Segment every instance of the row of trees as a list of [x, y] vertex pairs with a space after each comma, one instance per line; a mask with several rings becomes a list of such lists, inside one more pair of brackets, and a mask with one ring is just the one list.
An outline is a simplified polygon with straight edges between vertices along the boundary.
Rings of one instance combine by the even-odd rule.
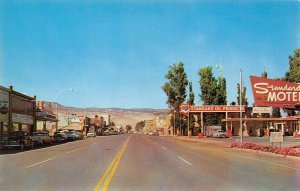
[[[187, 134], [187, 123], [188, 119], [182, 116], [179, 112], [179, 108], [182, 103], [187, 103], [190, 105], [194, 105], [195, 100], [195, 96], [193, 89], [192, 82], [188, 81], [183, 62], [179, 62], [178, 64], [174, 64], [168, 68], [169, 70], [165, 77], [167, 81], [162, 87], [168, 98], [166, 103], [167, 103], [169, 107], [174, 113], [171, 119], [171, 125], [175, 122], [175, 126], [177, 130], [179, 130], [180, 134]], [[198, 72], [199, 78], [200, 93], [199, 96], [203, 105], [227, 105], [227, 100], [226, 79], [220, 75], [217, 79], [213, 74], [212, 66], [208, 66], [203, 68], [200, 68]], [[294, 51], [294, 55], [289, 57], [289, 69], [286, 73], [285, 77], [283, 80], [296, 82], [300, 83], [300, 49]], [[203, 116], [204, 125], [210, 125], [221, 124], [221, 119], [225, 117], [223, 113], [204, 113]], [[200, 129], [195, 129], [195, 123], [200, 121], [200, 116], [196, 116], [195, 114], [191, 114], [189, 119], [190, 123], [190, 129], [193, 133], [197, 133]], [[243, 87], [241, 94], [242, 98], [242, 105], [248, 106], [248, 101], [246, 95], [246, 87]], [[240, 103], [240, 85], [241, 84], [237, 83], [237, 100], [238, 106]], [[230, 104], [235, 105], [234, 101]], [[188, 96], [186, 95], [188, 90]], [[195, 121], [197, 117], [198, 121]]]
[[[171, 119], [171, 122], [176, 124], [175, 125], [181, 134], [187, 133], [187, 122], [190, 121], [190, 130], [195, 133], [198, 129], [195, 129], [195, 124], [196, 120], [195, 115], [190, 115], [188, 120], [179, 113], [179, 108], [181, 104], [186, 102], [190, 105], [195, 105], [195, 95], [193, 91], [193, 87], [192, 82], [188, 82], [187, 75], [184, 69], [184, 62], [179, 62], [178, 64], [174, 64], [169, 67], [169, 71], [165, 76], [168, 81], [164, 84], [162, 88], [166, 94], [168, 98], [167, 103], [169, 108], [173, 109], [174, 114]], [[208, 66], [207, 67], [201, 68], [198, 72], [200, 78], [199, 83], [201, 92], [200, 97], [202, 101], [203, 105], [227, 105], [226, 79], [222, 77], [215, 78], [213, 74], [212, 67]], [[208, 113], [204, 113], [204, 125], [213, 124], [219, 124], [224, 114]], [[199, 123], [200, 116], [197, 116], [198, 122]], [[188, 98], [187, 95], [187, 87], [188, 89]]]

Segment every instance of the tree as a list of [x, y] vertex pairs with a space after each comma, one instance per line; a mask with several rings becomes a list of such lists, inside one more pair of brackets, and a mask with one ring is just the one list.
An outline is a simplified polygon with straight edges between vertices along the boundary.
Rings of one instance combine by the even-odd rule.
[[187, 102], [189, 105], [194, 105], [194, 101], [195, 95], [193, 91], [192, 82], [189, 82], [189, 98]]
[[[194, 99], [195, 95], [193, 91], [192, 82], [189, 82], [189, 98], [187, 102], [190, 105], [194, 105]], [[191, 132], [194, 133], [195, 129], [195, 122], [196, 122], [194, 114], [189, 114], [189, 130], [193, 131]]]
[[294, 51], [294, 55], [293, 56], [289, 56], [289, 71], [286, 72], [284, 80], [289, 82], [293, 82], [300, 83], [300, 49], [298, 49]]
[[216, 99], [217, 99], [216, 101], [216, 105], [227, 105], [227, 95], [226, 86], [226, 82], [225, 78], [219, 77], [217, 82]]
[[144, 129], [145, 125], [145, 121], [141, 121], [137, 123], [135, 127], [135, 130], [138, 131], [142, 131]]
[[130, 130], [132, 129], [131, 125], [126, 125], [126, 132], [132, 131]]
[[[226, 86], [226, 82], [225, 78], [224, 78], [220, 76], [218, 79], [217, 84], [216, 97], [217, 101], [216, 99], [216, 105], [227, 105], [227, 95]], [[222, 118], [223, 120], [226, 116], [225, 113], [219, 113], [215, 115], [217, 115], [218, 123], [216, 124], [221, 124], [222, 122]]]
[[217, 103], [216, 104], [217, 85], [217, 81], [213, 75], [211, 66], [207, 66], [209, 67], [205, 67], [199, 70], [198, 73], [200, 77], [200, 82], [199, 80], [200, 85], [200, 89], [201, 93], [199, 95], [203, 103], [203, 105], [216, 105]]
[[[200, 85], [200, 93], [199, 95], [203, 103], [203, 105], [218, 105], [218, 98], [217, 94], [218, 92], [217, 87], [218, 89], [218, 83], [214, 76], [213, 75], [212, 68], [210, 65], [199, 70], [198, 73], [200, 77], [199, 83]], [[204, 113], [203, 116], [203, 121], [205, 126], [210, 125], [214, 125], [219, 123], [218, 115], [215, 113]]]
[[[248, 99], [246, 97], [246, 87], [244, 86], [241, 94], [242, 98], [242, 105], [245, 105], [247, 108], [248, 104]], [[237, 83], [237, 94], [238, 92], [237, 101], [238, 105], [240, 105], [240, 83]]]
[[[170, 109], [173, 109], [173, 111], [179, 111], [179, 108], [182, 103], [186, 100], [186, 88], [188, 84], [187, 76], [184, 69], [184, 63], [180, 62], [177, 64], [173, 64], [173, 65], [169, 67], [169, 70], [165, 77], [168, 81], [162, 87], [168, 98], [167, 103]], [[185, 126], [183, 124], [184, 122], [181, 116], [181, 114], [177, 114], [180, 112], [174, 112], [175, 114], [175, 126], [178, 130], [178, 126], [180, 129]], [[173, 124], [172, 120], [170, 124]]]
[[180, 105], [185, 101], [186, 97], [186, 86], [188, 85], [187, 76], [184, 70], [184, 65], [181, 61], [177, 64], [173, 64], [173, 65], [169, 67], [169, 70], [165, 77], [168, 81], [162, 87], [162, 88], [165, 92], [168, 98], [167, 103], [169, 107], [169, 108], [178, 110]]

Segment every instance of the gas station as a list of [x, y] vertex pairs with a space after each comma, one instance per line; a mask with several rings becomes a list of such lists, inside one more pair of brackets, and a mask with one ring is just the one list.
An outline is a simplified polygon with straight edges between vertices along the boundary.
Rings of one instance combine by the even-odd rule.
[[[300, 115], [290, 116], [286, 112], [280, 117], [272, 117], [272, 107], [278, 107], [283, 111], [292, 111], [297, 114], [299, 113], [300, 105], [300, 84], [278, 80], [267, 79], [267, 78], [251, 76], [250, 78], [252, 86], [252, 90], [255, 102], [253, 107], [247, 107], [240, 105], [237, 106], [233, 105], [228, 106], [220, 105], [216, 105], [194, 106], [186, 104], [182, 104], [180, 107], [180, 113], [184, 115], [190, 115], [190, 113], [201, 113], [201, 131], [205, 137], [206, 135], [205, 127], [203, 123], [203, 113], [207, 112], [216, 113], [222, 112], [226, 114], [226, 118], [221, 121], [226, 123], [225, 128], [228, 136], [269, 136], [271, 131], [277, 131], [282, 132], [283, 135], [288, 136], [300, 136]], [[234, 117], [228, 117], [229, 113], [233, 113]], [[260, 114], [268, 114], [267, 117]], [[255, 115], [256, 112], [260, 115]]]

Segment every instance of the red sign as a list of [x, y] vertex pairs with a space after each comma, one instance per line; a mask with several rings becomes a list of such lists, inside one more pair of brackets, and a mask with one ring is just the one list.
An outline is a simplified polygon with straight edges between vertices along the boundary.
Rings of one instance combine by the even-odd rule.
[[252, 86], [253, 96], [254, 96], [255, 106], [263, 106], [284, 107], [290, 107], [294, 108], [296, 104], [297, 105], [300, 104], [300, 84], [295, 83], [269, 79], [265, 78], [251, 76], [250, 78]]
[[[183, 109], [181, 108], [185, 108], [186, 113], [191, 112], [195, 113], [200, 112], [240, 112], [240, 106], [232, 106], [216, 105], [198, 106], [193, 106], [185, 105], [185, 104], [180, 106], [180, 112], [183, 113], [184, 113]], [[245, 106], [242, 106], [242, 112], [245, 112]]]
[[181, 105], [180, 106], [180, 113], [182, 113], [184, 115], [188, 115], [189, 114], [190, 106], [187, 104], [183, 104]]

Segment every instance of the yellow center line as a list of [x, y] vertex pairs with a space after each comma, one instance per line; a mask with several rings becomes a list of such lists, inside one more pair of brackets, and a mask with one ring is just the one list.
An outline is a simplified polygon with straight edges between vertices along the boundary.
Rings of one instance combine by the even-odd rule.
[[105, 182], [105, 184], [102, 190], [105, 191], [107, 190], [115, 173], [124, 152], [125, 151], [129, 141], [130, 137], [128, 137], [128, 138], [124, 143], [111, 163], [105, 173], [102, 177], [99, 182], [96, 186], [94, 190], [94, 191], [98, 191], [102, 187], [104, 182]]

